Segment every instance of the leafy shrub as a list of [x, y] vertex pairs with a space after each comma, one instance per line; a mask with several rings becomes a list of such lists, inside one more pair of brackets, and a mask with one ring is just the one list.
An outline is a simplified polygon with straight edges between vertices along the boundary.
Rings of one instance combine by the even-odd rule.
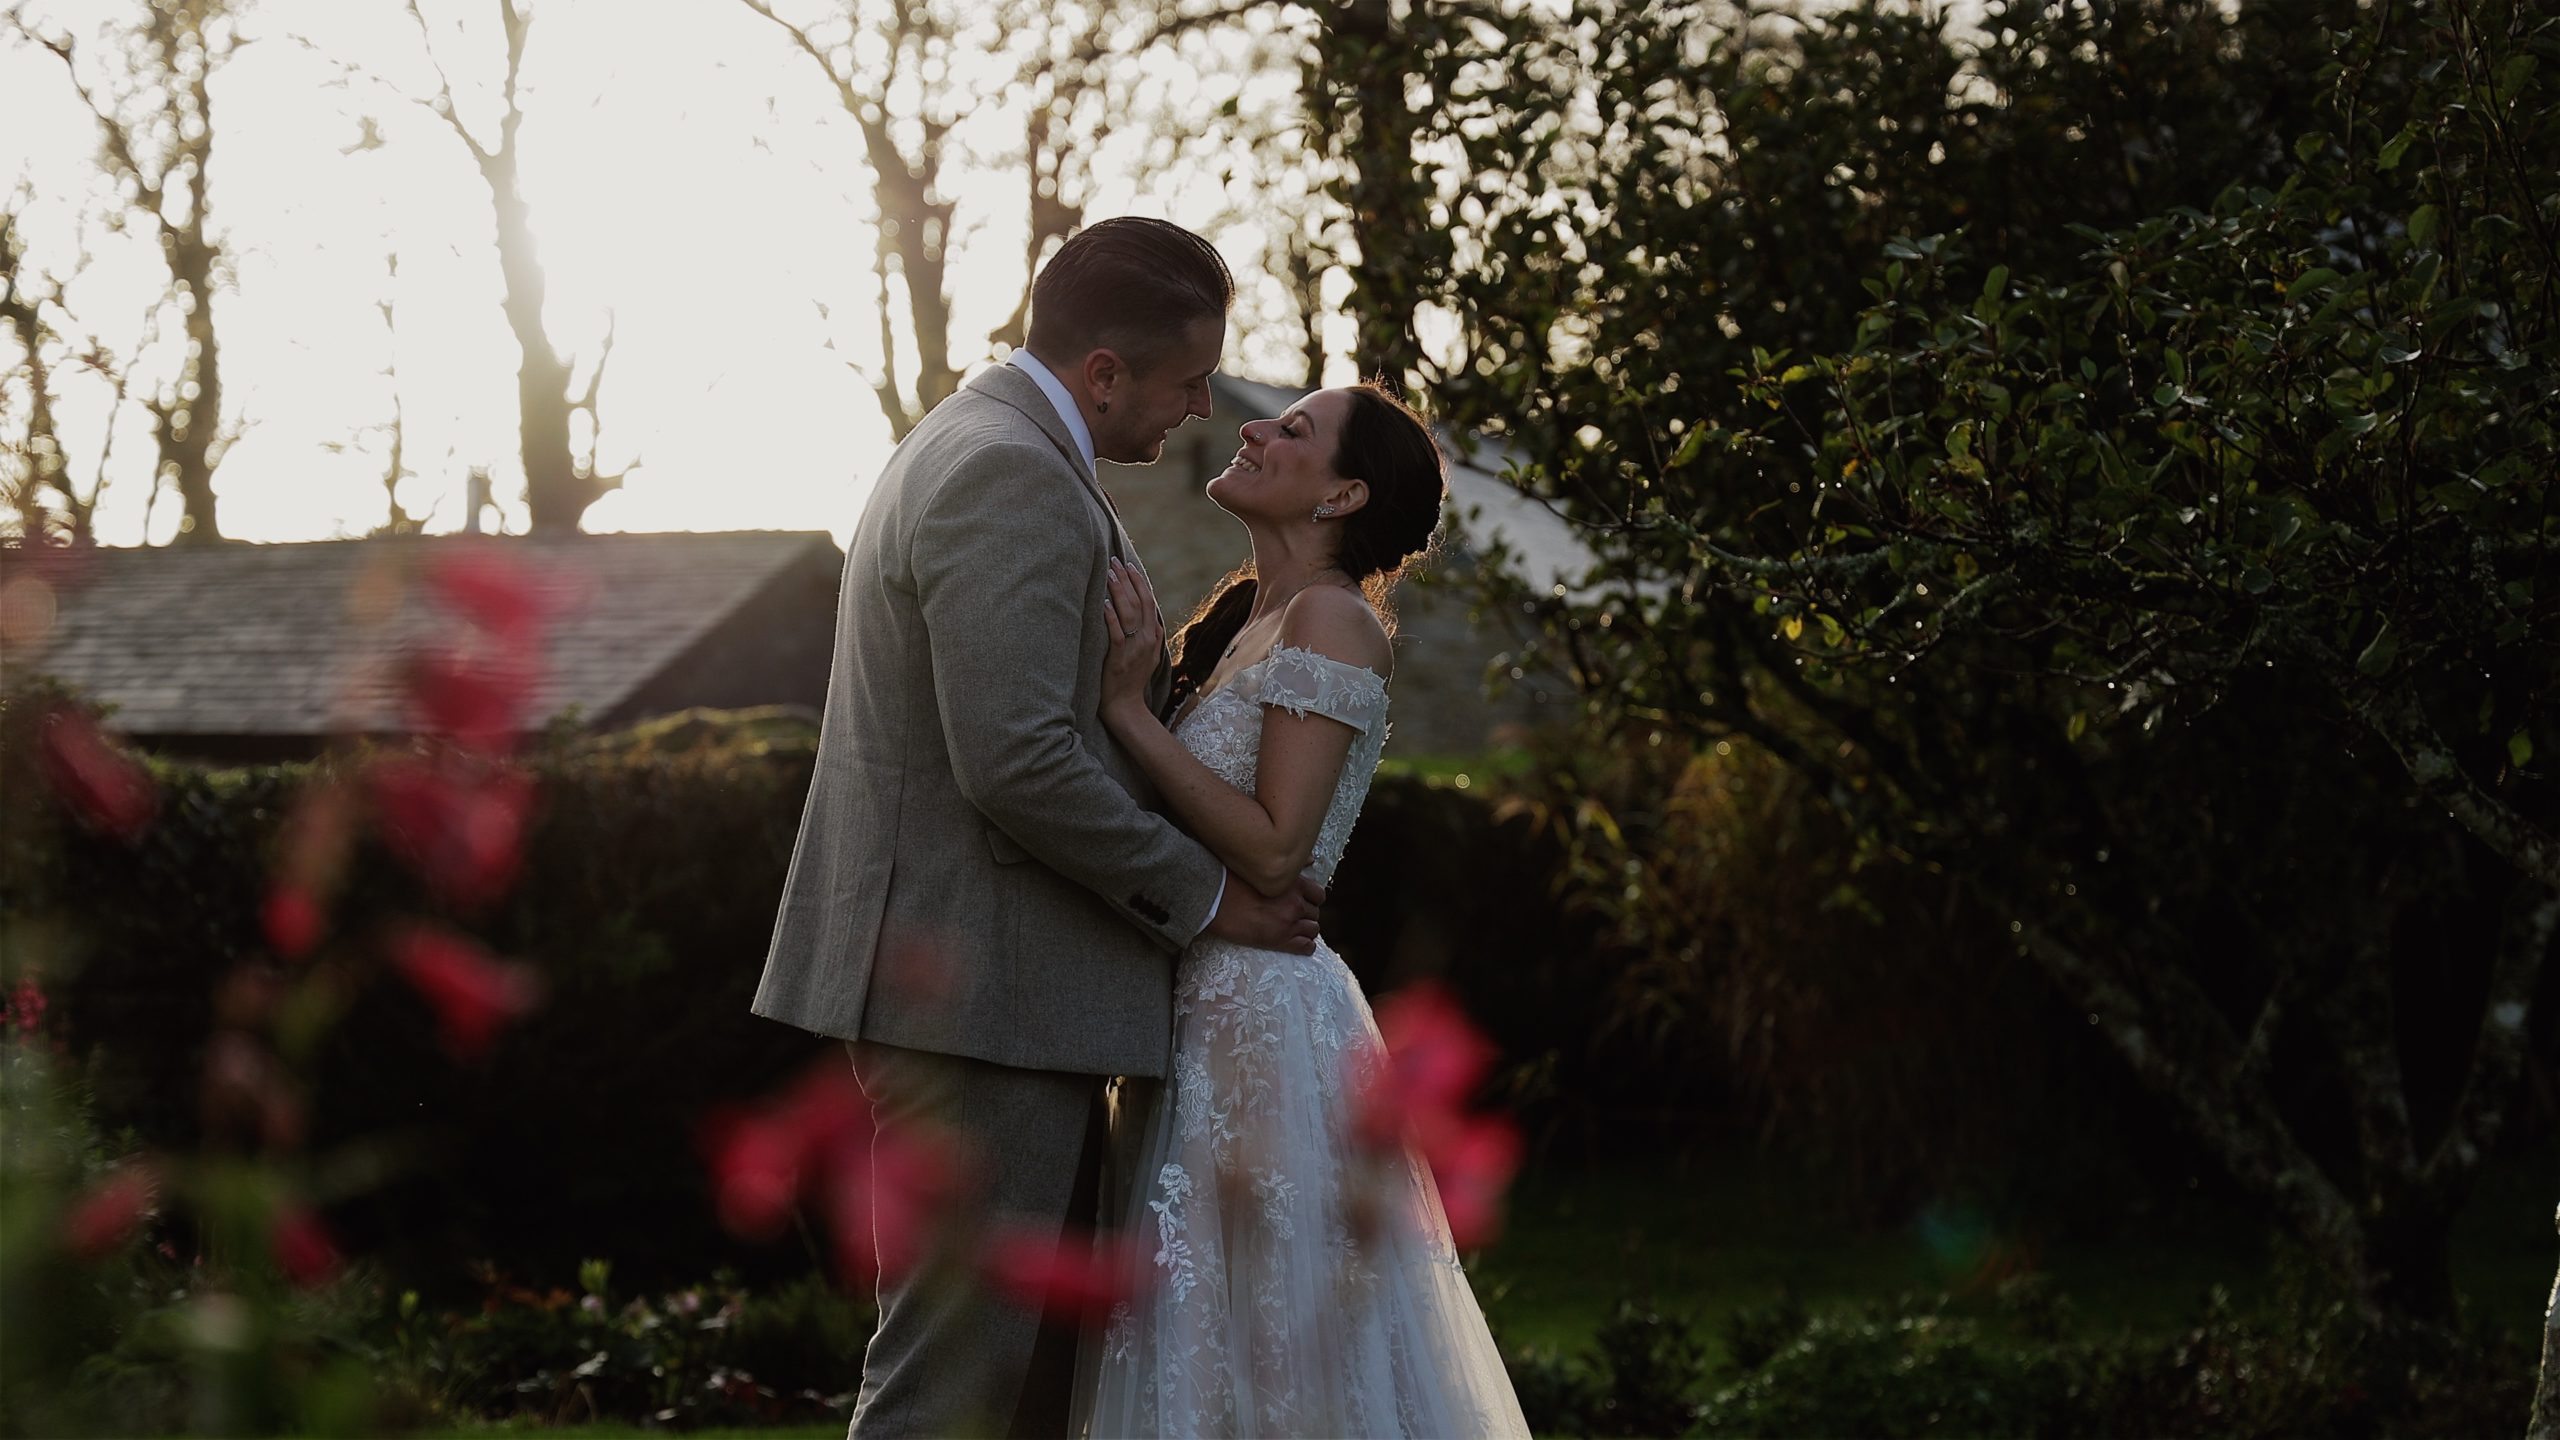
[[1851, 1314], [1811, 1316], [1799, 1332], [1736, 1382], [1716, 1392], [1700, 1410], [1697, 1434], [1892, 1435], [2070, 1434], [2081, 1417], [2070, 1413], [2076, 1362], [2087, 1355], [2063, 1347], [1994, 1345], [1985, 1341], [1978, 1323], [1907, 1302]]
[[1599, 1436], [1647, 1436], [1685, 1433], [1696, 1413], [1695, 1395], [1706, 1375], [1707, 1346], [1693, 1321], [1628, 1298], [1600, 1326], [1587, 1353], [1575, 1359], [1537, 1352], [1514, 1357], [1510, 1375], [1533, 1433]]
[[491, 1418], [522, 1417], [551, 1424], [618, 1418], [686, 1428], [802, 1421], [849, 1414], [862, 1349], [871, 1329], [871, 1308], [807, 1276], [759, 1299], [727, 1276], [659, 1296], [615, 1302], [608, 1287], [611, 1266], [600, 1260], [583, 1264], [580, 1291], [534, 1291], [488, 1276], [489, 1293], [479, 1313], [451, 1317], [436, 1350], [449, 1379], [444, 1398], [454, 1410]]
[[2295, 1290], [2265, 1313], [2242, 1313], [2218, 1290], [2191, 1324], [2166, 1338], [2088, 1332], [2046, 1283], [2012, 1283], [1985, 1314], [1956, 1313], [1943, 1296], [1812, 1312], [1789, 1300], [1734, 1311], [1716, 1328], [1726, 1353], [1714, 1360], [1696, 1325], [1626, 1302], [1580, 1357], [1515, 1356], [1511, 1376], [1534, 1431], [1569, 1435], [1820, 1436], [2288, 1437], [2467, 1436], [2510, 1432], [2529, 1406], [2534, 1357], [2515, 1341], [2460, 1335], [2397, 1342], [2355, 1320], [2348, 1307]]
[[381, 1387], [363, 1335], [379, 1288], [354, 1272], [296, 1287], [269, 1262], [263, 1236], [244, 1234], [268, 1208], [264, 1184], [236, 1168], [199, 1176], [187, 1191], [155, 1180], [124, 1190], [153, 1167], [130, 1132], [102, 1138], [93, 1124], [82, 1079], [36, 1031], [0, 1039], [0, 1292], [0, 1436], [152, 1435], [185, 1431], [352, 1433], [394, 1424], [409, 1410], [398, 1387]]

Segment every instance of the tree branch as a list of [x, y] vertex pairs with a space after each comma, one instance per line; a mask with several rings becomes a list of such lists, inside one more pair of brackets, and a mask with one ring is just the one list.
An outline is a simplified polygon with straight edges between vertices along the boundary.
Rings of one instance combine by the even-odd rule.
[[2334, 678], [2354, 672], [2330, 654], [2324, 667], [2350, 711], [2390, 745], [2423, 795], [2442, 806], [2462, 826], [2544, 889], [2560, 889], [2560, 841], [2511, 807], [2481, 789], [2428, 720], [2416, 696], [2404, 680], [2396, 679], [2365, 693]]
[[2496, 1138], [2525, 1058], [2531, 1005], [2560, 917], [2560, 890], [2527, 878], [2510, 897], [2491, 966], [2480, 1031], [2446, 1133], [2425, 1164], [2421, 1183], [2440, 1194], [2450, 1191], [2473, 1172]]

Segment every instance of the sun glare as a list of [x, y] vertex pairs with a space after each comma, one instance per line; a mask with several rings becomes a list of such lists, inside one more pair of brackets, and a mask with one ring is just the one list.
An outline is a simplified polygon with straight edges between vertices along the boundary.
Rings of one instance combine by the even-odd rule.
[[[875, 277], [876, 221], [860, 134], [823, 75], [774, 27], [738, 4], [700, 6], [682, 25], [634, 25], [621, 7], [537, 2], [522, 74], [521, 182], [546, 284], [545, 328], [582, 390], [601, 356], [594, 463], [624, 480], [586, 513], [588, 530], [783, 528], [849, 533], [893, 435], [875, 395], [884, 303], [900, 366], [916, 357], [902, 290]], [[216, 76], [213, 212], [236, 261], [237, 287], [216, 292], [223, 376], [241, 432], [216, 476], [226, 534], [265, 541], [361, 535], [385, 522], [392, 499], [439, 531], [463, 525], [469, 472], [489, 471], [500, 525], [526, 525], [514, 419], [517, 347], [503, 316], [490, 196], [468, 150], [426, 105], [439, 85], [415, 26], [395, 0], [271, 0], [248, 15], [252, 37]], [[107, 234], [94, 163], [96, 128], [49, 54], [0, 44], [0, 184], [21, 183], [41, 199], [26, 218], [67, 234], [85, 211], [81, 243], [49, 241], [34, 258], [77, 281], [67, 295], [76, 330], [130, 348], [160, 280], [141, 228]], [[943, 180], [960, 213], [950, 252], [954, 364], [973, 370], [1025, 285], [1026, 185], [1013, 159], [1023, 128], [1005, 57], [963, 51], [953, 78], [984, 99], [961, 116]], [[1116, 134], [1098, 148], [1087, 214], [1152, 213], [1200, 225], [1235, 208], [1219, 187], [1168, 183], [1156, 149]], [[427, 2], [435, 49], [467, 127], [494, 141], [502, 50], [486, 13]], [[150, 440], [137, 406], [119, 413], [98, 528], [111, 544], [167, 540], [178, 519], [173, 495], [149, 503]], [[81, 474], [95, 466], [111, 398], [101, 379], [71, 375], [58, 402]], [[1161, 61], [1135, 83], [1171, 109], [1215, 104], [1183, 66]], [[175, 372], [166, 342], [133, 368], [139, 384]], [[80, 6], [63, 6], [64, 24], [94, 25]], [[402, 478], [388, 490], [396, 422]]]

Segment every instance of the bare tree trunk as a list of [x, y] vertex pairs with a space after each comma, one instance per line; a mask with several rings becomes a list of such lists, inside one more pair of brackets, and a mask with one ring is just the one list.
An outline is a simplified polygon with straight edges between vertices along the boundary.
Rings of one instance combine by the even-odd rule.
[[1405, 237], [1422, 233], [1424, 204], [1411, 152], [1416, 119], [1407, 100], [1406, 36], [1388, 0], [1340, 0], [1319, 10], [1324, 27], [1317, 54], [1317, 82], [1334, 93], [1309, 97], [1333, 118], [1321, 119], [1337, 156], [1349, 164], [1346, 193], [1350, 230], [1360, 258], [1348, 269], [1353, 283], [1344, 305], [1360, 322], [1359, 350], [1378, 356], [1414, 356], [1413, 297], [1401, 279], [1411, 268], [1384, 262]]
[[570, 415], [592, 401], [573, 401], [568, 392], [572, 366], [552, 344], [543, 323], [545, 288], [527, 207], [520, 192], [518, 136], [524, 116], [519, 103], [519, 84], [532, 16], [515, 0], [497, 0], [505, 47], [496, 141], [487, 144], [463, 122], [450, 79], [436, 56], [433, 35], [418, 0], [407, 0], [406, 7], [439, 80], [437, 96], [421, 103], [445, 122], [470, 152], [489, 192], [504, 289], [503, 311], [519, 347], [519, 445], [532, 531], [539, 533], [576, 532], [587, 509], [623, 478], [579, 461], [572, 445]]
[[[947, 25], [926, 4], [904, 3], [894, 6], [881, 34], [885, 55], [877, 72], [861, 72], [806, 28], [783, 18], [767, 0], [739, 0], [746, 8], [778, 27], [821, 70], [862, 137], [877, 218], [873, 269], [880, 287], [879, 341], [882, 351], [881, 369], [867, 378], [895, 439], [903, 439], [927, 413], [957, 388], [958, 372], [951, 363], [950, 304], [945, 290], [948, 247], [956, 205], [939, 188], [947, 137], [971, 98], [922, 83], [912, 119], [919, 130], [912, 152], [900, 145], [891, 96], [912, 73], [921, 70], [926, 50], [950, 39]], [[890, 308], [901, 288], [916, 348], [916, 376], [910, 391], [901, 389]], [[857, 34], [861, 20], [858, 8], [847, 4], [841, 18]]]
[[1308, 391], [1322, 386], [1326, 359], [1322, 283], [1324, 267], [1316, 250], [1316, 241], [1302, 232], [1295, 232], [1282, 242], [1281, 267], [1297, 305], [1303, 334], [1301, 355], [1303, 364], [1301, 383]]
[[[2537, 1392], [2525, 1440], [2560, 1440], [2560, 1278], [2556, 1280], [2546, 1307], [2546, 1319]], [[2555, 1209], [2555, 1225], [2560, 1227], [2560, 1209]]]
[[517, 191], [515, 147], [511, 144], [483, 159], [482, 170], [491, 194], [504, 287], [504, 313], [521, 352], [518, 373], [520, 453], [532, 530], [538, 534], [576, 531], [585, 510], [601, 495], [603, 487], [580, 473], [572, 452], [569, 395], [570, 366], [553, 347], [542, 322], [546, 292], [526, 207]]
[[227, 0], [168, 0], [145, 7], [138, 43], [127, 54], [146, 69], [138, 81], [157, 93], [142, 123], [127, 122], [112, 103], [103, 103], [82, 78], [69, 37], [36, 35], [16, 11], [7, 17], [13, 26], [60, 59], [74, 88], [101, 128], [103, 166], [130, 189], [132, 207], [152, 220], [170, 277], [169, 301], [181, 312], [186, 340], [174, 382], [158, 394], [145, 396], [157, 449], [155, 485], [175, 488], [182, 500], [180, 543], [209, 543], [221, 540], [213, 478], [229, 439], [222, 429], [222, 395], [214, 299], [223, 279], [224, 248], [212, 235], [209, 213], [209, 172], [215, 132], [208, 93], [211, 76], [239, 44], [236, 32], [217, 33], [217, 23], [228, 16]]
[[[954, 344], [948, 266], [957, 206], [941, 186], [950, 132], [980, 100], [948, 80], [929, 80], [954, 36], [950, 6], [910, 0], [889, 7], [874, 29], [880, 60], [858, 69], [831, 29], [838, 22], [859, 39], [866, 7], [840, 0], [825, 36], [784, 17], [770, 0], [738, 0], [745, 8], [776, 26], [823, 75], [863, 140], [878, 226], [872, 266], [880, 289], [879, 369], [863, 373], [895, 437], [902, 439], [936, 405], [955, 391], [966, 363], [985, 349]], [[1014, 80], [1031, 92], [1024, 156], [1028, 227], [1024, 292], [1010, 316], [990, 333], [990, 343], [1026, 344], [1029, 319], [1029, 278], [1051, 247], [1081, 224], [1088, 192], [1083, 159], [1098, 136], [1076, 133], [1077, 107], [1088, 97], [1108, 90], [1113, 67], [1181, 32], [1231, 19], [1229, 9], [1189, 15], [1108, 0], [1083, 10], [1077, 31], [1050, 6], [1016, 2], [1004, 11], [1010, 30], [1041, 27], [1039, 44]], [[892, 307], [903, 308], [915, 350], [912, 382], [903, 380]], [[1115, 21], [1154, 9], [1133, 40], [1116, 34]]]
[[399, 485], [412, 475], [405, 458], [405, 413], [398, 381], [397, 308], [396, 291], [399, 255], [394, 251], [386, 256], [386, 289], [376, 308], [384, 321], [388, 358], [381, 373], [390, 384], [391, 416], [386, 427], [388, 434], [388, 454], [382, 475], [387, 517], [373, 535], [407, 535], [423, 533], [427, 516], [409, 513], [399, 497]]
[[159, 184], [182, 179], [186, 204], [183, 220], [171, 217], [165, 195], [154, 194], [152, 210], [159, 221], [162, 246], [188, 339], [174, 395], [158, 397], [151, 404], [160, 474], [180, 494], [182, 510], [178, 539], [183, 543], [212, 543], [221, 540], [212, 475], [224, 444], [220, 431], [222, 390], [214, 316], [220, 248], [208, 234], [208, 182], [214, 138], [208, 84], [217, 52], [202, 31], [202, 5], [154, 7], [150, 26], [169, 121], [179, 147], [173, 163], [163, 168]]
[[32, 542], [53, 533], [58, 509], [60, 526], [74, 544], [91, 541], [94, 497], [83, 497], [71, 482], [52, 407], [53, 378], [44, 348], [53, 334], [41, 311], [42, 300], [28, 285], [22, 241], [16, 232], [14, 214], [0, 211], [0, 322], [23, 351], [20, 366], [29, 388], [29, 411], [25, 435], [11, 446], [19, 452], [20, 473], [13, 478], [5, 503], [19, 518], [21, 535]]
[[[216, 251], [202, 240], [200, 227], [190, 227], [193, 232], [170, 245], [171, 267], [181, 295], [193, 299], [184, 309], [189, 353], [176, 405], [152, 407], [163, 471], [177, 488], [182, 501], [181, 541], [208, 542], [221, 540], [212, 478], [222, 445], [219, 422], [222, 391], [214, 313]], [[194, 183], [200, 197], [201, 178]]]

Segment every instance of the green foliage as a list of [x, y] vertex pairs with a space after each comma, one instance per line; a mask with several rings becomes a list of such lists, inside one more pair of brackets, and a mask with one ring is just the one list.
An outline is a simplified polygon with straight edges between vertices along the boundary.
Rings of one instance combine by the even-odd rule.
[[[99, 1225], [100, 1192], [147, 1160], [131, 1134], [99, 1136], [79, 1074], [41, 1036], [13, 1035], [0, 1042], [0, 1305], [0, 1435], [50, 1436], [204, 1432], [344, 1434], [397, 1422], [400, 1399], [380, 1386], [356, 1337], [370, 1306], [366, 1281], [350, 1275], [304, 1290], [288, 1283], [269, 1256], [262, 1228], [274, 1205], [268, 1184], [236, 1170], [187, 1175], [165, 1170], [123, 1224]], [[73, 1254], [71, 1237], [85, 1230], [96, 1236], [88, 1255]]]
[[1601, 918], [1606, 946], [1627, 958], [1603, 980], [1607, 1032], [1633, 1055], [1685, 1057], [1689, 1069], [1713, 1072], [1757, 1120], [1766, 1141], [1816, 1165], [1839, 1203], [1898, 1218], [1918, 1195], [1968, 1191], [2037, 1204], [2047, 1223], [2068, 1227], [2077, 1211], [2114, 1213], [2145, 1159], [2185, 1172], [2193, 1163], [2125, 1127], [2092, 1136], [2084, 1115], [2123, 1106], [2131, 1089], [2085, 1057], [2084, 1023], [2008, 957], [2003, 924], [1948, 878], [1888, 855], [1860, 853], [1855, 836], [1803, 777], [1747, 741], [1706, 747], [1648, 742], [1660, 729], [1630, 724], [1606, 747], [1571, 736], [1505, 790], [1559, 840], [1561, 893], [1574, 910]]
[[1535, 1431], [1577, 1435], [2229, 1437], [2460, 1436], [2503, 1432], [2528, 1401], [2532, 1357], [2513, 1341], [2456, 1337], [2376, 1365], [2373, 1334], [2340, 1304], [2297, 1298], [2267, 1314], [2241, 1313], [2217, 1290], [2175, 1336], [2153, 1340], [2097, 1333], [2070, 1324], [2068, 1308], [2033, 1285], [2014, 1285], [1989, 1316], [1957, 1315], [1944, 1300], [1911, 1298], [1815, 1312], [1789, 1303], [1735, 1313], [1724, 1322], [1725, 1357], [1715, 1362], [1697, 1324], [1627, 1303], [1579, 1362], [1525, 1356], [1514, 1362], [1513, 1379]]
[[411, 1362], [440, 1376], [440, 1401], [448, 1412], [494, 1419], [516, 1417], [556, 1424], [618, 1418], [687, 1429], [720, 1424], [787, 1423], [849, 1413], [860, 1352], [871, 1331], [872, 1308], [808, 1276], [768, 1294], [752, 1294], [726, 1275], [654, 1298], [615, 1299], [608, 1288], [610, 1265], [592, 1260], [582, 1267], [580, 1290], [533, 1291], [493, 1279], [479, 1311], [427, 1320], [411, 1312], [402, 1321]]
[[[1462, 320], [1459, 346], [1417, 371], [1453, 419], [1504, 431], [1519, 483], [1579, 519], [1599, 561], [1580, 586], [1501, 596], [1539, 618], [1545, 655], [1585, 691], [1598, 744], [1649, 731], [1686, 751], [1746, 743], [1786, 764], [1847, 829], [1851, 856], [1943, 875], [2006, 932], [1993, 953], [2030, 961], [2200, 1140], [2384, 1311], [2443, 1317], [2441, 1230], [2514, 1095], [2528, 1031], [2487, 1020], [2529, 1006], [2549, 943], [2560, 809], [2545, 773], [2560, 653], [2534, 637], [2551, 622], [2560, 363], [2554, 118], [2560, 18], [2500, 0], [2408, 7], [2162, 1], [2125, 6], [1999, 5], [1967, 36], [1932, 15], [1865, 3], [1794, 24], [1705, 6], [1592, 6], [1516, 56], [1503, 119], [1466, 137], [1472, 161], [1516, 178], [1458, 211], [1468, 258], [1423, 289]], [[1626, 886], [1627, 923], [1677, 934], [1676, 887]], [[1570, 812], [1607, 858], [1641, 822], [1578, 803]], [[2395, 975], [2451, 973], [2458, 985], [2396, 986]], [[2444, 1065], [2403, 1065], [2408, 1035]]]

